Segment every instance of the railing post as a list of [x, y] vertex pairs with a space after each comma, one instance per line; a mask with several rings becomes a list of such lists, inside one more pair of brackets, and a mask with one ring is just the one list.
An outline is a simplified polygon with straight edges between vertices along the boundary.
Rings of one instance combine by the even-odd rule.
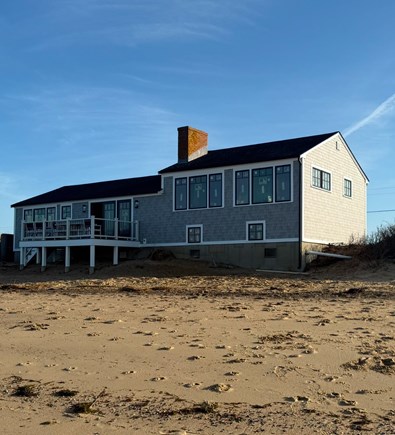
[[116, 218], [114, 220], [114, 237], [117, 241], [118, 237], [118, 228], [119, 230], [118, 226], [119, 220], [120, 219]]
[[90, 225], [91, 231], [90, 238], [92, 238], [93, 239], [95, 235], [95, 217], [93, 214], [90, 219], [91, 219], [91, 223]]
[[25, 220], [22, 220], [21, 225], [21, 240], [24, 240], [25, 236]]
[[70, 218], [67, 218], [66, 221], [66, 239], [69, 239], [70, 237]]
[[45, 240], [46, 236], [46, 222], [45, 218], [42, 222], [42, 240]]

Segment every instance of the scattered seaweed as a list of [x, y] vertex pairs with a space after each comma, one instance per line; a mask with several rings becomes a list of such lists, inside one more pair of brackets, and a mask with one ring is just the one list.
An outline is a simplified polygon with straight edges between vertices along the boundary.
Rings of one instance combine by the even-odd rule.
[[27, 384], [25, 385], [19, 386], [15, 389], [14, 394], [15, 396], [22, 397], [35, 397], [39, 394], [37, 389], [35, 385], [31, 384]]

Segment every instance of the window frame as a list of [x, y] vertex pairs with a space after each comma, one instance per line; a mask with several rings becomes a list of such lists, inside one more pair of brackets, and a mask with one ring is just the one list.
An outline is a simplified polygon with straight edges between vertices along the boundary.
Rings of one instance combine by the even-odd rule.
[[[46, 220], [49, 221], [56, 221], [56, 215], [57, 209], [56, 211], [56, 206], [50, 206], [46, 208]], [[48, 217], [49, 216], [48, 211], [53, 209], [54, 211], [53, 215], [54, 217], [54, 218], [50, 220]]]
[[[61, 220], [73, 219], [72, 218], [72, 205], [70, 204], [64, 204], [62, 205], [61, 206]], [[64, 217], [64, 212], [63, 212], [65, 208], [70, 208], [70, 216], [68, 217]]]
[[[251, 169], [251, 204], [255, 205], [260, 204], [272, 204], [274, 201], [274, 197], [273, 192], [274, 194], [275, 178], [275, 170], [276, 166], [266, 166], [268, 167], [264, 167]], [[255, 186], [256, 188], [255, 183], [259, 178], [266, 177], [270, 177], [270, 175], [255, 176], [254, 173], [256, 171], [265, 171], [267, 170], [271, 170], [271, 194], [266, 196], [272, 200], [264, 201], [260, 201], [254, 200]]]
[[[234, 173], [234, 178], [235, 182], [234, 187], [235, 185], [234, 191], [234, 195], [235, 205], [238, 206], [243, 206], [250, 205], [251, 203], [251, 197], [250, 199], [251, 193], [251, 189], [250, 185], [251, 181], [251, 169], [241, 169], [239, 170], [235, 170]], [[238, 181], [237, 174], [240, 173], [246, 173], [248, 174], [247, 181], [247, 202], [239, 203], [238, 200], [238, 186], [237, 179]], [[242, 180], [245, 177], [241, 177]]]
[[[353, 197], [353, 191], [352, 180], [348, 178], [344, 177], [343, 182], [343, 196], [350, 199]], [[349, 186], [345, 185], [349, 182]], [[348, 192], [349, 190], [349, 194]]]
[[[192, 176], [188, 177], [188, 184], [187, 182], [189, 198], [188, 199], [188, 210], [204, 209], [208, 208], [208, 203], [207, 174], [203, 175]], [[205, 200], [204, 198], [205, 205], [199, 206], [192, 206], [191, 204], [193, 197], [192, 193], [193, 185], [205, 185]], [[197, 183], [192, 183], [193, 179], [198, 179], [205, 180], [205, 184], [203, 181], [195, 182]]]
[[[201, 224], [196, 224], [194, 225], [186, 225], [186, 242], [189, 246], [190, 245], [202, 244], [203, 240], [203, 225]], [[192, 230], [193, 229], [199, 229], [199, 240], [197, 241], [190, 241], [190, 230]]]
[[[255, 243], [259, 242], [258, 243], [262, 242], [266, 240], [266, 226], [265, 221], [247, 221], [246, 224], [246, 240], [249, 242]], [[256, 226], [258, 225], [262, 225], [262, 238], [256, 239], [258, 238], [251, 238], [251, 232], [250, 230], [252, 226]]]
[[[46, 208], [44, 207], [39, 207], [41, 208], [37, 208], [33, 209], [33, 222], [42, 222], [46, 220]], [[38, 219], [36, 218], [39, 214], [40, 211], [40, 215], [44, 218], [41, 219]]]
[[[219, 208], [223, 207], [223, 174], [221, 173], [211, 173], [213, 174], [208, 174], [208, 208]], [[211, 188], [212, 184], [211, 177], [218, 177], [216, 176], [221, 176], [220, 183], [220, 190], [219, 188], [220, 194], [220, 205], [212, 205], [211, 202]], [[214, 180], [213, 183], [217, 182], [219, 180]]]
[[[24, 209], [23, 212], [23, 218], [24, 222], [32, 223], [33, 221], [33, 209], [31, 208], [27, 209]], [[28, 213], [26, 212], [31, 212], [29, 213], [30, 215], [30, 220], [27, 220], [26, 218]]]
[[[323, 191], [330, 192], [332, 191], [332, 173], [326, 170], [324, 170], [316, 166], [312, 166], [311, 181], [311, 186], [315, 188]], [[325, 185], [326, 180], [324, 180], [324, 174], [329, 176], [329, 188], [324, 187]], [[315, 176], [315, 171], [317, 171], [319, 175], [319, 177]], [[315, 180], [318, 180], [319, 185], [317, 185]]]
[[[174, 178], [174, 210], [177, 211], [187, 210], [188, 208], [188, 200], [189, 202], [188, 195], [188, 177], [184, 176], [186, 177], [180, 177]], [[177, 180], [185, 180], [185, 183], [179, 185], [186, 187], [185, 188], [185, 207], [177, 207]]]
[[[285, 164], [283, 165], [277, 165], [273, 168], [275, 168], [274, 189], [275, 204], [276, 203], [291, 202], [292, 198], [292, 169], [291, 164]], [[280, 168], [286, 168], [284, 167], [289, 167], [289, 199], [279, 200], [278, 197], [278, 192], [277, 185], [278, 187], [277, 180], [277, 169]]]

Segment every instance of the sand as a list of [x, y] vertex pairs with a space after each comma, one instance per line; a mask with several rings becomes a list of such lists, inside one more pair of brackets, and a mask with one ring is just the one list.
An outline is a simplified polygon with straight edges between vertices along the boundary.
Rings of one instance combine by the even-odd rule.
[[149, 260], [125, 262], [116, 268], [103, 266], [91, 277], [82, 266], [65, 275], [60, 266], [52, 266], [43, 274], [34, 265], [21, 272], [11, 267], [2, 267], [0, 274], [0, 323], [1, 327], [0, 364], [0, 417], [2, 434], [245, 434], [261, 433], [278, 434], [319, 434], [394, 433], [395, 325], [395, 265], [336, 266], [313, 271], [308, 275], [294, 276], [249, 272], [238, 269], [211, 268], [206, 264], [176, 261], [154, 262]]

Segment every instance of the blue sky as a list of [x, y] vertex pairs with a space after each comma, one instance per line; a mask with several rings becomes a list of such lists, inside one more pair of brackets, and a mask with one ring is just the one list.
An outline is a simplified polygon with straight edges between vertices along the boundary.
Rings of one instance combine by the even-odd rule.
[[[66, 185], [155, 174], [160, 169], [175, 162], [177, 154], [177, 126], [190, 125], [209, 133], [209, 150], [340, 130], [370, 179], [367, 210], [395, 209], [395, 1], [391, 0], [162, 0], [2, 0], [0, 8], [0, 232], [13, 232], [13, 214], [9, 204]], [[395, 212], [368, 214], [369, 231], [384, 223], [395, 223]]]

